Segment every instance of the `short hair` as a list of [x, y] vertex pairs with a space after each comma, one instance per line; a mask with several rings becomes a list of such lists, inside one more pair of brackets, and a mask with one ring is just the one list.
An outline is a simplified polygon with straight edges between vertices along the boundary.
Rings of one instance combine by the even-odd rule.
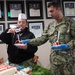
[[61, 7], [60, 2], [51, 2], [48, 4], [48, 9], [51, 5], [52, 6], [56, 8]]

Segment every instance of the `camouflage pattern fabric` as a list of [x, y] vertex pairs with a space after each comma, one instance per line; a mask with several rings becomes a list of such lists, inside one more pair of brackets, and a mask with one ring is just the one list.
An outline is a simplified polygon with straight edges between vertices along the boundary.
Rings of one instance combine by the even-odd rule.
[[50, 60], [51, 64], [51, 69], [53, 73], [53, 75], [75, 75], [75, 70], [74, 72], [75, 68], [75, 63], [73, 58], [74, 54], [73, 56], [73, 51], [75, 48], [75, 21], [74, 20], [67, 17], [65, 17], [60, 21], [61, 22], [57, 24], [54, 20], [52, 23], [51, 23], [45, 28], [43, 33], [42, 36], [36, 39], [33, 39], [29, 40], [29, 44], [35, 45], [38, 46], [43, 44], [49, 40], [49, 41], [51, 44], [52, 47], [53, 43], [57, 41], [58, 36], [58, 32], [60, 32], [59, 42], [62, 44], [68, 44], [69, 46], [68, 50], [66, 51], [57, 51], [51, 50]]
[[68, 50], [66, 51], [53, 51], [50, 56], [51, 66], [51, 70], [53, 74], [54, 75], [75, 75], [74, 70], [74, 64], [75, 62], [73, 60], [73, 56]]
[[22, 66], [28, 67], [29, 66], [33, 66], [34, 64], [34, 58], [32, 58], [30, 59], [25, 61], [19, 64], [17, 64], [9, 62], [10, 65], [17, 66], [17, 65]]
[[22, 65], [26, 67], [31, 66], [35, 65], [34, 64], [34, 58], [30, 58], [32, 59], [27, 60], [22, 63], [18, 64], [21, 65]]

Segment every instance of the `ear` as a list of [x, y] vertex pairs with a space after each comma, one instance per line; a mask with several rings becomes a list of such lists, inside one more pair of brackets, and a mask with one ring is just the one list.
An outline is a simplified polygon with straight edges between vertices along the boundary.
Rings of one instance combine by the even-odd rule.
[[58, 8], [59, 12], [61, 9], [59, 6]]

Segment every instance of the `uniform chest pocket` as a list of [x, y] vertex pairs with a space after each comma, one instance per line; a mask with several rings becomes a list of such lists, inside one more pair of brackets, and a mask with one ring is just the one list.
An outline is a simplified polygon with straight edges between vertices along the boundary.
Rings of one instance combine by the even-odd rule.
[[63, 25], [57, 29], [60, 31], [59, 41], [64, 43], [68, 43], [66, 42], [70, 41], [71, 36], [70, 33], [70, 29], [71, 28], [67, 27], [67, 25]]

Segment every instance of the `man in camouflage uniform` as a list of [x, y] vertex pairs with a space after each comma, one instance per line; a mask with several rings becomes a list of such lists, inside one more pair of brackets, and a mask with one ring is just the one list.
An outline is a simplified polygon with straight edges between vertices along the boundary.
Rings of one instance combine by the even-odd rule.
[[[74, 20], [67, 17], [64, 17], [61, 10], [60, 5], [56, 2], [51, 2], [50, 4], [49, 2], [48, 9], [48, 10], [50, 14], [56, 21], [54, 21], [48, 25], [49, 26], [45, 28], [43, 33], [41, 37], [34, 39], [25, 40], [29, 42], [27, 43], [37, 46], [41, 45], [45, 43], [49, 40], [49, 41], [51, 44], [52, 47], [55, 41], [56, 43], [57, 39], [61, 44], [66, 44], [68, 45], [68, 49], [66, 50], [56, 50], [52, 49], [51, 51], [50, 58], [51, 66], [51, 70], [53, 75], [75, 75], [74, 66], [75, 63], [73, 55], [74, 53], [75, 45], [74, 47], [75, 43], [75, 39], [74, 41], [75, 37], [75, 22]], [[25, 41], [24, 42], [25, 44]]]

